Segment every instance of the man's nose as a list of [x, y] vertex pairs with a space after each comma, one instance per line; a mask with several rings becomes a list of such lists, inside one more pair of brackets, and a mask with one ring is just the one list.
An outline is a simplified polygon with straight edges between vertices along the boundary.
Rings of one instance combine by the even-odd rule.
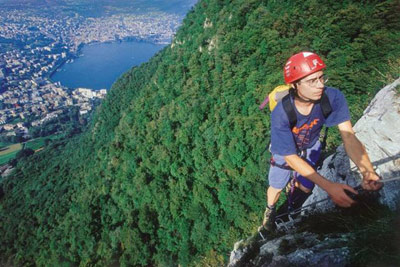
[[324, 80], [322, 78], [318, 78], [320, 79], [317, 79], [317, 86], [315, 87], [320, 88], [324, 88]]

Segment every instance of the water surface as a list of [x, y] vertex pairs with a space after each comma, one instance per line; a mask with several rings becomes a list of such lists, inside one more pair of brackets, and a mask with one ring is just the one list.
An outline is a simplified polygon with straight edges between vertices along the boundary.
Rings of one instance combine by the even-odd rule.
[[99, 43], [84, 46], [81, 51], [81, 55], [71, 63], [66, 63], [55, 72], [51, 77], [52, 81], [57, 82], [58, 80], [61, 84], [70, 88], [79, 88], [77, 87], [89, 88], [97, 90], [102, 89], [110, 89], [111, 85], [125, 72], [132, 68], [133, 66], [137, 66], [147, 61], [157, 52], [166, 45], [162, 45], [135, 41], [127, 42]]

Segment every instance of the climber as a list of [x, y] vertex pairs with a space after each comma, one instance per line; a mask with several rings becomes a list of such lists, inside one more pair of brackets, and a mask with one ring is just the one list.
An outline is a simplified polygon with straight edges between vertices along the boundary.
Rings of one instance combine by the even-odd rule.
[[[383, 185], [375, 181], [381, 179], [375, 172], [364, 147], [355, 135], [350, 120], [350, 113], [344, 95], [337, 89], [324, 86], [327, 79], [324, 75], [325, 64], [317, 54], [309, 52], [301, 52], [290, 57], [284, 67], [284, 80], [290, 87], [290, 93], [276, 105], [271, 114], [271, 139], [270, 150], [272, 154], [270, 170], [268, 176], [269, 186], [267, 190], [267, 204], [262, 225], [258, 230], [273, 229], [276, 213], [275, 206], [282, 190], [287, 186], [292, 192], [294, 205], [301, 206], [311, 193], [315, 184], [325, 190], [334, 203], [341, 207], [350, 207], [355, 201], [346, 194], [346, 190], [355, 194], [358, 194], [353, 188], [345, 184], [333, 183], [316, 172], [315, 166], [321, 154], [320, 133], [323, 125], [329, 127], [337, 125], [343, 141], [346, 152], [350, 158], [357, 166], [363, 177], [362, 187], [367, 190], [379, 190]], [[327, 102], [329, 111], [325, 114], [323, 106], [327, 106], [322, 102]], [[325, 98], [329, 100], [322, 101]]]

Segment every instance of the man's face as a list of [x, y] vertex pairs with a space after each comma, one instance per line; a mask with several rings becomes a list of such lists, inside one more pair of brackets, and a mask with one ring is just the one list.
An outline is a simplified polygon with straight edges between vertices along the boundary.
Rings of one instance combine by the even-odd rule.
[[315, 101], [320, 99], [322, 95], [324, 87], [324, 83], [325, 79], [323, 75], [323, 71], [319, 71], [305, 77], [299, 81], [297, 83], [297, 89], [298, 95], [302, 98], [306, 100], [311, 100]]

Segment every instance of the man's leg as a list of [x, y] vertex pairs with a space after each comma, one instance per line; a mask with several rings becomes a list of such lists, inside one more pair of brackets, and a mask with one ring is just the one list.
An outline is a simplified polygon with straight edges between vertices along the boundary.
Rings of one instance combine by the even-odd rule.
[[275, 224], [275, 218], [276, 210], [275, 205], [279, 198], [281, 192], [288, 182], [290, 178], [290, 170], [283, 169], [275, 166], [271, 166], [268, 177], [269, 186], [267, 192], [267, 206], [265, 210], [264, 215], [262, 226], [259, 227], [259, 231], [263, 229], [273, 229]]
[[278, 189], [271, 186], [270, 186], [267, 191], [267, 203], [269, 207], [275, 206], [279, 198], [280, 194], [282, 190], [283, 189]]

